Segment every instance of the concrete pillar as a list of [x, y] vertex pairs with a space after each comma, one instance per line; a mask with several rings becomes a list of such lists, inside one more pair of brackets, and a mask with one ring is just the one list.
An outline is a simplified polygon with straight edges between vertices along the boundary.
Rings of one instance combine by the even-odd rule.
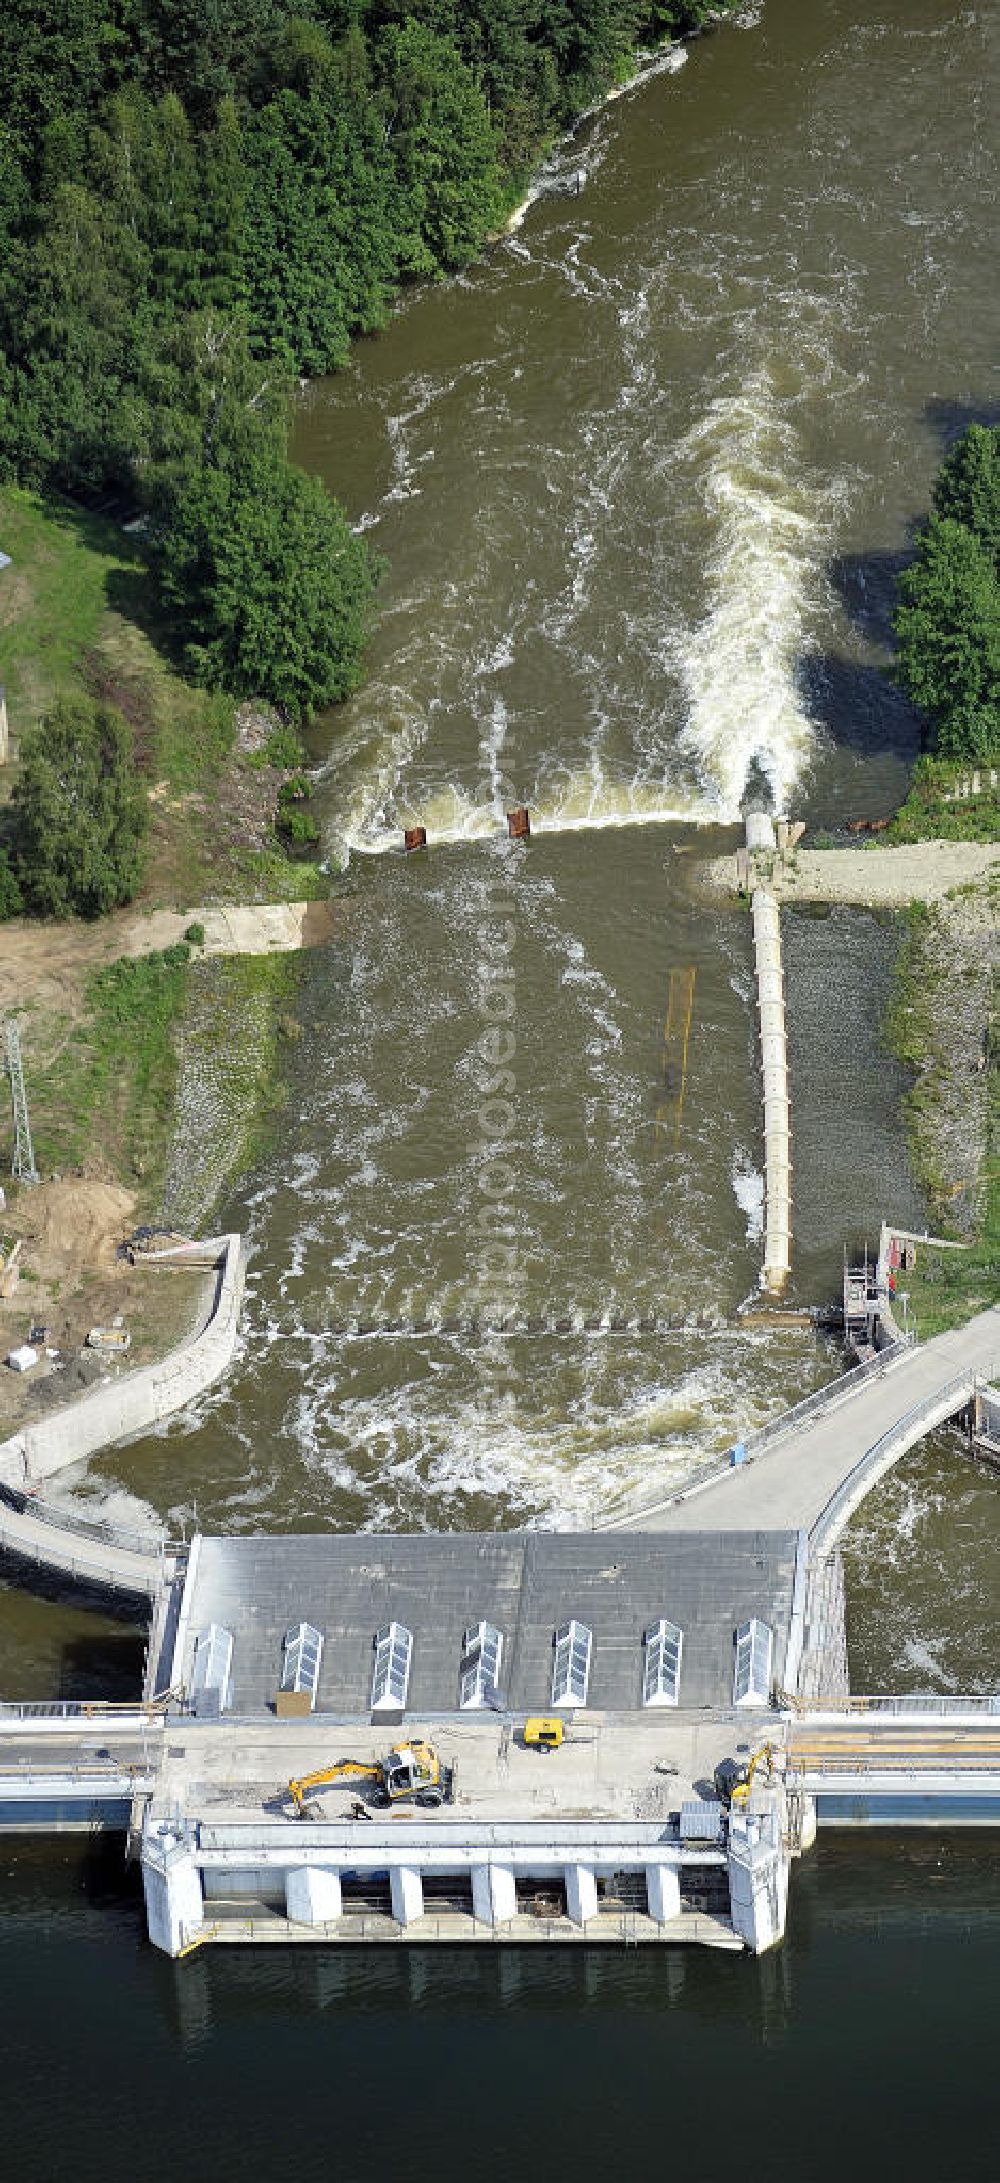
[[787, 1876], [780, 1831], [774, 1812], [730, 1821], [729, 1874], [732, 1925], [735, 1931], [753, 1953], [762, 1954], [784, 1936], [787, 1893]]
[[745, 817], [745, 830], [747, 847], [751, 852], [773, 850], [775, 843], [775, 833], [770, 815], [759, 812], [748, 812]]
[[513, 1870], [505, 1866], [491, 1863], [472, 1867], [473, 1910], [476, 1921], [495, 1927], [512, 1919], [516, 1913], [516, 1890]]
[[800, 1804], [799, 1849], [804, 1852], [812, 1848], [815, 1844], [817, 1832], [817, 1810], [815, 1798], [802, 1792]]
[[421, 1875], [418, 1870], [401, 1865], [390, 1867], [391, 1902], [392, 1916], [403, 1928], [423, 1916], [423, 1892]]
[[575, 1863], [566, 1867], [564, 1874], [567, 1904], [567, 1915], [573, 1923], [583, 1927], [596, 1914], [598, 1909], [596, 1877], [592, 1869]]
[[657, 1864], [646, 1867], [646, 1877], [649, 1916], [662, 1926], [680, 1915], [681, 1904], [679, 1874], [673, 1866]]
[[289, 1921], [314, 1926], [334, 1921], [342, 1915], [342, 1889], [339, 1873], [324, 1869], [309, 1867], [289, 1869], [286, 1878], [286, 1911]]
[[201, 1875], [190, 1842], [168, 1830], [154, 1829], [144, 1836], [142, 1862], [143, 1881], [149, 1938], [153, 1944], [171, 1956], [176, 1956], [203, 1931], [204, 1923], [204, 1904]]

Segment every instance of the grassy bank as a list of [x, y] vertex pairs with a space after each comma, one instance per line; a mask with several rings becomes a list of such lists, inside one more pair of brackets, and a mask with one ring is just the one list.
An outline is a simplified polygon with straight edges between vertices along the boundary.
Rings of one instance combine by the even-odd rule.
[[29, 1083], [29, 1099], [37, 1164], [43, 1174], [82, 1170], [138, 1190], [142, 1203], [153, 1210], [161, 1184], [172, 1121], [176, 1063], [175, 1038], [186, 1003], [189, 949], [173, 948], [138, 959], [115, 962], [86, 979], [80, 1017], [29, 1015], [22, 1032]]
[[[280, 1043], [295, 1031], [291, 1009], [300, 967], [296, 956], [246, 957], [193, 964], [184, 946], [114, 963], [87, 979], [80, 1016], [28, 1014], [23, 1031], [36, 1159], [42, 1174], [86, 1173], [134, 1191], [140, 1217], [156, 1219], [164, 1213], [186, 1226], [208, 1219], [225, 1185], [258, 1156], [281, 1101]], [[199, 1103], [190, 1096], [192, 1080], [211, 1085], [211, 1096]]]
[[894, 990], [885, 1028], [891, 1049], [914, 1071], [914, 1081], [903, 1105], [912, 1164], [936, 1233], [964, 1245], [959, 1251], [918, 1247], [916, 1268], [907, 1276], [910, 1313], [922, 1338], [963, 1322], [1000, 1296], [1000, 995], [994, 961], [1000, 893], [995, 883], [964, 889], [936, 908], [912, 905], [894, 977]]
[[118, 525], [101, 516], [12, 487], [0, 489], [0, 545], [11, 565], [0, 571], [0, 635], [14, 762], [0, 771], [0, 801], [8, 799], [16, 776], [17, 739], [46, 713], [58, 697], [84, 692], [117, 706], [131, 727], [136, 759], [150, 799], [150, 855], [140, 902], [150, 907], [181, 907], [197, 902], [301, 899], [325, 894], [327, 881], [314, 862], [286, 855], [275, 828], [279, 790], [290, 767], [266, 763], [266, 752], [245, 748], [233, 699], [193, 687], [173, 669], [153, 607], [149, 581], [133, 543]]
[[989, 769], [957, 764], [926, 756], [918, 761], [908, 794], [882, 838], [891, 845], [930, 840], [1000, 842], [1000, 791], [990, 783]]

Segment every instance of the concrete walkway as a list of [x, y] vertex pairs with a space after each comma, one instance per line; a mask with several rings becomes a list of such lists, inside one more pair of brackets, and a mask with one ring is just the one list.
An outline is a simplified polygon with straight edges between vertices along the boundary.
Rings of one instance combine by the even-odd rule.
[[[37, 1514], [29, 1498], [35, 1482], [84, 1461], [101, 1448], [149, 1429], [205, 1392], [226, 1371], [236, 1348], [245, 1269], [241, 1236], [233, 1234], [184, 1247], [184, 1254], [216, 1268], [203, 1319], [191, 1338], [159, 1362], [110, 1379], [0, 1443], [0, 1477], [13, 1491], [12, 1499], [0, 1499], [0, 1546], [23, 1559], [84, 1581], [154, 1599], [165, 1580], [163, 1535], [116, 1535], [113, 1526], [88, 1528], [67, 1512], [62, 1524], [58, 1508]], [[25, 1492], [28, 1496], [23, 1507], [12, 1505]], [[168, 1250], [161, 1258], [182, 1255]]]
[[726, 1471], [714, 1481], [617, 1520], [630, 1529], [685, 1531], [807, 1529], [815, 1551], [827, 1552], [862, 1499], [894, 1463], [926, 1433], [967, 1404], [975, 1378], [991, 1379], [1000, 1371], [1000, 1306], [994, 1306], [968, 1323], [910, 1351], [882, 1377], [859, 1377], [856, 1394], [847, 1385], [828, 1411], [816, 1410], [771, 1442], [743, 1466]]
[[97, 1536], [91, 1537], [58, 1527], [34, 1514], [29, 1506], [19, 1512], [0, 1499], [0, 1547], [21, 1559], [82, 1582], [153, 1600], [164, 1581], [164, 1563], [155, 1535], [151, 1533], [149, 1552], [126, 1548]]
[[122, 953], [135, 956], [182, 941], [191, 923], [201, 924], [205, 941], [194, 950], [195, 956], [256, 955], [292, 951], [326, 942], [336, 927], [332, 904], [316, 901], [194, 909], [183, 913], [162, 911], [135, 918], [123, 935]]

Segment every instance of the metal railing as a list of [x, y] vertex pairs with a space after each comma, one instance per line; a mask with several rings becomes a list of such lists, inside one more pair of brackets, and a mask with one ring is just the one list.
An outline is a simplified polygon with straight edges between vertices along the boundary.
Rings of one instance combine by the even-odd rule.
[[164, 1549], [167, 1535], [162, 1527], [140, 1530], [121, 1525], [104, 1518], [89, 1517], [75, 1510], [50, 1504], [28, 1492], [0, 1481], [0, 1498], [14, 1513], [28, 1516], [57, 1530], [124, 1550], [159, 1558]]
[[[860, 1387], [883, 1377], [897, 1363], [914, 1351], [914, 1340], [902, 1338], [863, 1364], [849, 1369], [743, 1437], [747, 1463], [752, 1463], [771, 1446], [783, 1439], [810, 1416], [829, 1411], [852, 1399]], [[606, 1524], [594, 1523], [593, 1530], [622, 1529], [641, 1522], [642, 1518], [699, 1493], [730, 1475], [733, 1466], [728, 1460], [707, 1470], [692, 1470], [670, 1490], [658, 1498], [622, 1515], [612, 1517]]]
[[914, 1344], [903, 1337], [863, 1364], [852, 1367], [745, 1437], [748, 1460], [810, 1416], [837, 1406], [840, 1402], [852, 1399], [859, 1388], [872, 1380], [881, 1379], [891, 1367], [912, 1351]]
[[146, 1724], [150, 1719], [161, 1720], [172, 1693], [167, 1693], [161, 1698], [149, 1701], [140, 1699], [121, 1701], [99, 1699], [83, 1700], [0, 1701], [0, 1723], [24, 1721], [84, 1721], [95, 1719], [112, 1726], [133, 1719]]
[[580, 1928], [561, 1916], [539, 1916], [519, 1911], [508, 1926], [491, 1927], [474, 1920], [471, 1914], [443, 1916], [425, 1913], [410, 1927], [400, 1927], [388, 1912], [350, 1915], [308, 1929], [291, 1923], [280, 1911], [256, 1905], [241, 1912], [222, 1901], [213, 1904], [213, 1918], [205, 1927], [187, 1931], [180, 1955], [205, 1942], [324, 1942], [341, 1945], [382, 1943], [398, 1945], [462, 1941], [493, 1946], [525, 1942], [595, 1944], [603, 1948], [645, 1943], [651, 1945], [682, 1942], [734, 1949], [742, 1947], [728, 1917], [686, 1909], [662, 1928], [646, 1915], [638, 1922], [635, 1912], [624, 1915], [620, 1932], [614, 1930], [615, 1919], [596, 1917]]
[[26, 1759], [12, 1762], [5, 1761], [0, 1767], [0, 1800], [2, 1800], [4, 1785], [14, 1781], [21, 1785], [28, 1781], [40, 1784], [40, 1795], [50, 1790], [58, 1783], [82, 1784], [87, 1787], [104, 1786], [117, 1795], [127, 1793], [129, 1788], [152, 1790], [155, 1781], [149, 1762], [143, 1760], [110, 1762], [104, 1765], [83, 1762], [41, 1763]]
[[808, 1727], [810, 1717], [837, 1714], [849, 1719], [856, 1715], [871, 1720], [882, 1717], [893, 1720], [913, 1718], [922, 1722], [928, 1717], [952, 1717], [972, 1714], [1000, 1717], [1000, 1692], [963, 1695], [926, 1693], [904, 1694], [855, 1694], [812, 1699], [801, 1709]]
[[6, 1530], [0, 1517], [0, 1546], [20, 1558], [76, 1579], [136, 1596], [154, 1597], [160, 1587], [163, 1567], [162, 1558], [148, 1557], [141, 1575], [126, 1572], [108, 1559], [100, 1560], [71, 1552], [67, 1543], [61, 1552], [55, 1547], [48, 1553], [35, 1541], [20, 1535], [11, 1527]]
[[953, 1415], [974, 1397], [977, 1387], [992, 1380], [992, 1371], [985, 1376], [972, 1368], [931, 1391], [904, 1413], [861, 1457], [835, 1491], [817, 1519], [809, 1536], [812, 1555], [823, 1554], [838, 1536], [860, 1497], [858, 1490], [870, 1474], [872, 1484], [876, 1483], [881, 1470], [891, 1463], [898, 1451], [901, 1455], [925, 1431], [930, 1431]]

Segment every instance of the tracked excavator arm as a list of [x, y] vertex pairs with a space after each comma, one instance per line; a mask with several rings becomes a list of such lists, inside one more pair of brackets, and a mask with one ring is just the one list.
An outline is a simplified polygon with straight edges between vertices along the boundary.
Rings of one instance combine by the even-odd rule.
[[294, 1803], [299, 1814], [303, 1814], [306, 1798], [316, 1788], [345, 1780], [369, 1780], [381, 1782], [383, 1777], [383, 1765], [346, 1759], [302, 1777], [290, 1780], [288, 1784], [288, 1794]]

